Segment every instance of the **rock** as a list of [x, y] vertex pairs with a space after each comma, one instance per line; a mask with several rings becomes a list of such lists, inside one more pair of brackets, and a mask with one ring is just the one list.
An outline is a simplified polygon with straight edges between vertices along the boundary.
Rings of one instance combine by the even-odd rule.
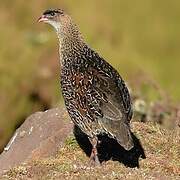
[[6, 170], [8, 170], [13, 167], [21, 164], [26, 162], [30, 160], [35, 160], [39, 158], [46, 157], [54, 155], [57, 151], [63, 144], [68, 135], [72, 132], [73, 126], [65, 109], [56, 108], [54, 109], [48, 110], [44, 112], [38, 112], [34, 114], [27, 118], [23, 124], [18, 128], [8, 144], [5, 149], [0, 156], [0, 175]]

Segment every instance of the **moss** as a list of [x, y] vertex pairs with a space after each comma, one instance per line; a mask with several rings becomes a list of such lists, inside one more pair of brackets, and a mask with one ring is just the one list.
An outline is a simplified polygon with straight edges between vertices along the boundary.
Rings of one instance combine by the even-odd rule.
[[78, 147], [78, 144], [74, 136], [70, 136], [66, 139], [65, 144], [66, 146], [70, 148], [74, 149]]

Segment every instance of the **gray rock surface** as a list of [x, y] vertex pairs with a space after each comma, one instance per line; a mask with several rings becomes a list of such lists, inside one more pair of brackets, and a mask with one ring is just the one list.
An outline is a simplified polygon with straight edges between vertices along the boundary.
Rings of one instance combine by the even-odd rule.
[[56, 153], [57, 151], [63, 144], [68, 135], [72, 132], [73, 126], [65, 109], [56, 108], [43, 112], [38, 112], [34, 114], [27, 118], [23, 124], [18, 128], [8, 144], [5, 149], [0, 156], [0, 174], [9, 169], [22, 163], [24, 163], [30, 160], [35, 160], [41, 157], [45, 157], [50, 156]]

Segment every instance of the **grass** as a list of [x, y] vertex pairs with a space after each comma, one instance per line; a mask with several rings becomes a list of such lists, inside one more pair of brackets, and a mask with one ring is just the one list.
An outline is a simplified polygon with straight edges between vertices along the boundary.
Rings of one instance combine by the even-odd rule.
[[16, 167], [7, 172], [2, 178], [7, 179], [72, 179], [139, 179], [178, 179], [180, 174], [180, 163], [179, 159], [180, 157], [179, 150], [180, 146], [179, 129], [170, 130], [162, 128], [162, 126], [153, 123], [149, 123], [133, 122], [132, 127], [134, 133], [140, 140], [142, 144], [146, 154], [146, 159], [140, 159], [140, 168], [130, 168], [126, 167], [121, 163], [113, 161], [104, 162], [101, 167], [90, 167], [88, 164], [88, 158], [80, 148], [76, 142], [73, 137], [68, 138], [63, 148], [59, 150], [59, 151], [55, 157], [51, 157], [27, 163], [27, 164]]

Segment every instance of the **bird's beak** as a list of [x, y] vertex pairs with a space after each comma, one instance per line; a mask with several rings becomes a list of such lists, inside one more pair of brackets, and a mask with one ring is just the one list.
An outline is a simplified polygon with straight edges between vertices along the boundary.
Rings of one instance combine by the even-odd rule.
[[42, 15], [38, 20], [38, 22], [47, 22], [48, 20], [48, 18], [44, 15]]

